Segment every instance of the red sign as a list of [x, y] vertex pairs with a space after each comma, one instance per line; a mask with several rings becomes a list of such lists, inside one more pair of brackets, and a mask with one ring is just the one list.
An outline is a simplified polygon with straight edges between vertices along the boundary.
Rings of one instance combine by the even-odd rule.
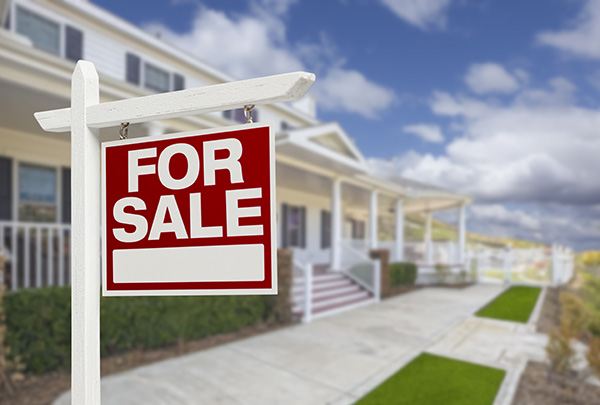
[[125, 140], [103, 143], [102, 152], [103, 179], [103, 296], [152, 295], [197, 295], [276, 294], [275, 157], [273, 135], [269, 125], [247, 124], [239, 127]]

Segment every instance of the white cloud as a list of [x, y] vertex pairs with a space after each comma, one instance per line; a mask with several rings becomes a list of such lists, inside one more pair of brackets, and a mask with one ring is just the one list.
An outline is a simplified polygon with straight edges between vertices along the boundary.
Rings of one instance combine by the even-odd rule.
[[403, 127], [403, 131], [407, 133], [411, 133], [416, 135], [425, 141], [435, 143], [440, 143], [444, 142], [444, 137], [439, 126], [431, 124], [416, 124]]
[[537, 40], [542, 44], [554, 47], [565, 52], [582, 57], [596, 59], [600, 59], [600, 1], [596, 0], [587, 0], [582, 10], [577, 18], [571, 23], [569, 28], [558, 31], [548, 31], [537, 34]]
[[444, 28], [446, 23], [446, 11], [452, 0], [381, 0], [381, 2], [397, 16], [407, 22], [421, 29], [425, 30], [432, 27], [437, 28]]
[[430, 106], [434, 114], [452, 119], [455, 129], [462, 129], [462, 134], [455, 137], [446, 147], [446, 154], [439, 156], [411, 152], [386, 161], [373, 159], [374, 170], [381, 175], [398, 174], [473, 195], [477, 201], [484, 203], [548, 203], [585, 206], [600, 201], [600, 144], [600, 111], [576, 104], [576, 88], [565, 78], [556, 78], [551, 80], [546, 88], [525, 89], [514, 95], [512, 101], [504, 104], [436, 91], [430, 101]]
[[357, 113], [367, 118], [375, 118], [380, 111], [384, 110], [393, 103], [396, 97], [394, 91], [384, 87], [370, 81], [361, 73], [355, 70], [350, 70], [338, 68], [333, 68], [328, 71], [326, 76], [320, 79], [320, 85], [316, 90], [316, 94], [319, 102], [319, 106], [327, 110], [334, 111], [345, 111]]
[[533, 215], [527, 213], [521, 210], [509, 210], [504, 205], [498, 204], [492, 204], [488, 205], [473, 205], [470, 209], [470, 215], [478, 220], [504, 225], [513, 226], [523, 228], [530, 230], [539, 230], [541, 225], [540, 219]]
[[[479, 63], [471, 65], [464, 79], [469, 88], [476, 94], [497, 93], [513, 93], [519, 89], [519, 83], [515, 77], [508, 72], [499, 64], [489, 62], [487, 63]], [[527, 73], [520, 71], [517, 73], [522, 77]]]
[[251, 2], [246, 12], [233, 15], [203, 6], [199, 6], [190, 31], [182, 33], [175, 32], [162, 24], [152, 23], [145, 26], [146, 30], [153, 33], [160, 32], [162, 39], [209, 63], [238, 78], [250, 78], [301, 70], [317, 71], [318, 79], [311, 91], [317, 94], [319, 106], [327, 110], [355, 113], [372, 119], [395, 102], [396, 97], [393, 91], [368, 79], [360, 72], [345, 67], [345, 61], [335, 54], [335, 48], [326, 37], [322, 35], [320, 43], [290, 43], [287, 37], [285, 20], [290, 8], [297, 0], [262, 0]]
[[[477, 203], [470, 209], [469, 228], [474, 231], [501, 237], [509, 236], [548, 243], [558, 242], [586, 250], [600, 244], [600, 158], [600, 111], [577, 104], [575, 86], [563, 77], [551, 79], [545, 88], [526, 88], [516, 93], [509, 102], [500, 105], [497, 100], [485, 100], [435, 91], [430, 101], [430, 107], [434, 114], [451, 119], [449, 126], [462, 133], [448, 142], [445, 155], [437, 156], [410, 151], [388, 160], [370, 159], [373, 172], [382, 176], [399, 175], [472, 195]], [[507, 209], [506, 203], [528, 209]]]

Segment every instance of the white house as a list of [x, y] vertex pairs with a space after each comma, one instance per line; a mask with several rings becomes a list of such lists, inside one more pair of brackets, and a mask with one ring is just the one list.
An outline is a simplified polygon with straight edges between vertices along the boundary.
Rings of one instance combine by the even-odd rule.
[[[33, 112], [65, 107], [70, 105], [70, 78], [77, 60], [85, 59], [94, 63], [100, 76], [102, 102], [225, 82], [233, 78], [85, 0], [0, 0], [0, 153], [0, 242], [10, 253], [9, 287], [13, 289], [69, 283], [70, 175], [70, 147], [68, 134], [48, 134], [40, 129], [33, 117]], [[470, 197], [401, 179], [382, 179], [373, 175], [364, 157], [345, 130], [336, 122], [323, 123], [316, 117], [316, 101], [309, 96], [291, 105], [283, 104], [258, 107], [254, 113], [255, 121], [272, 123], [276, 133], [278, 236], [279, 247], [293, 248], [297, 271], [297, 310], [302, 313], [306, 302], [312, 303], [312, 313], [324, 313], [344, 305], [365, 303], [377, 298], [377, 264], [368, 258], [369, 249], [388, 248], [394, 260], [403, 260], [406, 246], [404, 242], [404, 214], [421, 213], [427, 215], [428, 232], [420, 248], [419, 263], [424, 270], [441, 260], [459, 265], [464, 263], [465, 239], [465, 206], [471, 202]], [[130, 138], [232, 125], [244, 122], [243, 111], [236, 110], [130, 126]], [[456, 208], [460, 213], [459, 242], [453, 247], [453, 257], [436, 258], [431, 238], [431, 212]], [[394, 241], [378, 241], [378, 221], [393, 221], [396, 231]], [[118, 127], [101, 130], [102, 140], [118, 139]], [[307, 279], [311, 288], [303, 289]]]

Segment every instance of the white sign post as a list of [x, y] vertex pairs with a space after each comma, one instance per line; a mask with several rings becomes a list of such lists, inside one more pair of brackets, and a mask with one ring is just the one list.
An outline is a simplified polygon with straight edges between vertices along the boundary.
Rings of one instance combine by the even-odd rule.
[[99, 128], [118, 126], [124, 122], [135, 123], [240, 108], [249, 105], [259, 105], [296, 100], [303, 96], [315, 80], [315, 76], [309, 73], [299, 72], [210, 86], [105, 103], [99, 103], [99, 78], [92, 62], [79, 61], [72, 76], [72, 93], [71, 108], [35, 113], [36, 118], [43, 129], [52, 132], [71, 132], [72, 196], [72, 232], [71, 236], [72, 276], [72, 404], [100, 405], [100, 314], [100, 235], [101, 231], [100, 174], [100, 149]]

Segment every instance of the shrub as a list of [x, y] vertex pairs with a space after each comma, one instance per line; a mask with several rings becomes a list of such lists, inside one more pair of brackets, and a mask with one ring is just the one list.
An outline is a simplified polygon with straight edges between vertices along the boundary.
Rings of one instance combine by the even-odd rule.
[[600, 338], [595, 337], [591, 337], [586, 355], [586, 359], [590, 367], [596, 376], [600, 378]]
[[565, 335], [575, 338], [579, 338], [586, 332], [590, 316], [583, 300], [579, 297], [571, 293], [565, 292], [560, 292], [559, 298], [561, 305], [561, 313], [559, 323], [561, 332]]
[[564, 334], [560, 331], [554, 331], [549, 334], [549, 339], [548, 344], [545, 349], [550, 363], [550, 371], [563, 374], [571, 368], [575, 352], [571, 345], [571, 337]]
[[443, 283], [445, 282], [447, 277], [450, 273], [450, 269], [448, 265], [444, 265], [444, 264], [439, 263], [435, 265], [436, 277], [438, 283]]
[[[214, 297], [101, 297], [101, 311], [100, 348], [102, 357], [128, 350], [141, 348], [148, 349], [166, 346], [182, 341], [198, 339], [211, 335], [236, 331], [244, 327], [259, 323], [268, 319], [272, 310], [272, 305], [267, 296], [218, 296]], [[47, 287], [38, 289], [29, 289], [5, 294], [6, 323], [7, 327], [6, 342], [12, 348], [12, 356], [20, 356], [28, 372], [39, 373], [59, 369], [68, 369], [70, 365], [71, 313], [70, 287]]]
[[594, 337], [600, 337], [600, 278], [590, 274], [580, 273], [584, 279], [583, 292], [582, 297], [589, 313], [588, 330]]
[[390, 282], [391, 286], [404, 285], [411, 285], [415, 283], [417, 276], [417, 268], [416, 264], [408, 262], [394, 262], [389, 265], [389, 270]]

